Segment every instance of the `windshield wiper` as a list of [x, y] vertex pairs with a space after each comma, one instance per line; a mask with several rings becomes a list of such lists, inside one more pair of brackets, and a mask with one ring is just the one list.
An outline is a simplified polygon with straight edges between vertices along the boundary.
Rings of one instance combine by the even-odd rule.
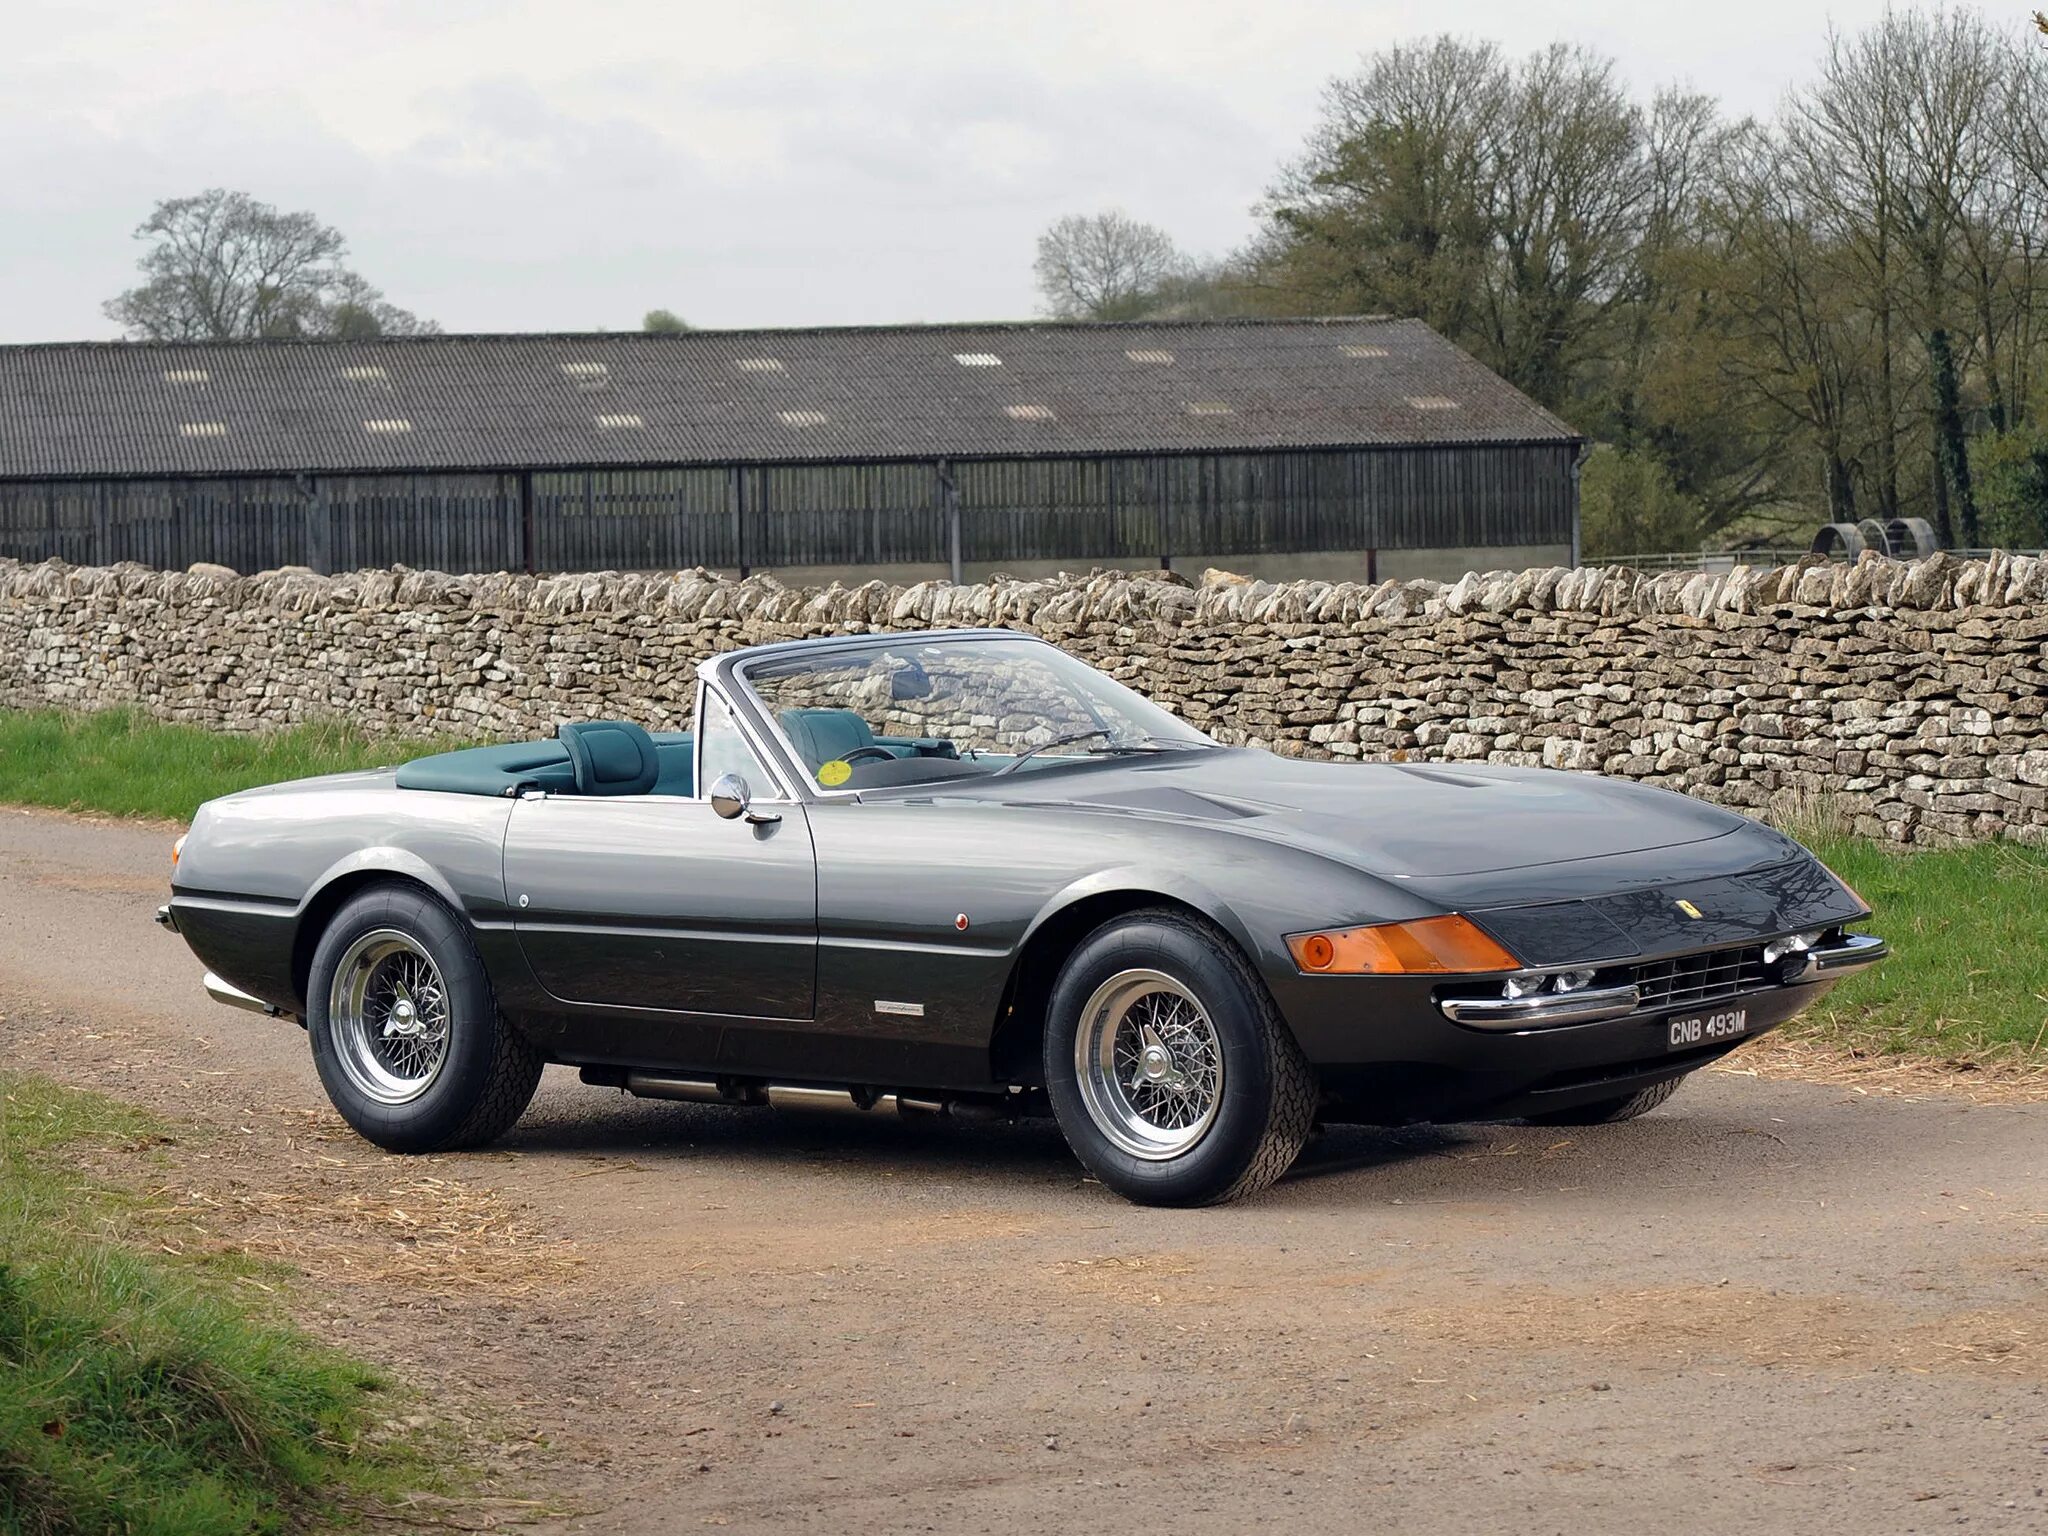
[[1108, 745], [1091, 749], [1087, 755], [1112, 755], [1120, 753], [1201, 749], [1220, 745], [1212, 742], [1146, 735], [1122, 740], [1115, 739], [1113, 731], [1106, 729], [1092, 729], [1055, 737], [1027, 749], [1003, 767], [996, 770], [995, 776], [1012, 772], [1032, 757], [1055, 747], [1070, 745], [1100, 737], [1111, 738]]
[[1101, 748], [1091, 749], [1091, 753], [1111, 753], [1129, 751], [1159, 751], [1220, 749], [1222, 744], [1210, 740], [1153, 736], [1138, 737]]
[[1109, 729], [1098, 728], [1056, 736], [1029, 748], [1013, 758], [1011, 762], [996, 770], [994, 776], [1001, 776], [1014, 771], [1030, 759], [1040, 753], [1060, 746], [1073, 744], [1099, 737], [1114, 737]]

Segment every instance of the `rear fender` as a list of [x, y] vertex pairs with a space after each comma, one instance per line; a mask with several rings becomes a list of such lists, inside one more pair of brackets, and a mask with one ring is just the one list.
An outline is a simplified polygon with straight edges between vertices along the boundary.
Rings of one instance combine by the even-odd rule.
[[338, 883], [345, 883], [344, 889], [353, 889], [382, 876], [400, 878], [426, 887], [455, 912], [468, 919], [468, 904], [463, 901], [439, 870], [418, 855], [392, 846], [374, 846], [354, 851], [333, 864], [313, 881], [300, 908], [300, 918], [322, 906], [324, 897], [330, 905], [338, 905], [332, 894]]
[[291, 941], [291, 978], [298, 1009], [302, 1014], [313, 955], [332, 916], [356, 892], [382, 880], [402, 881], [427, 889], [474, 932], [474, 923], [469, 908], [439, 870], [417, 855], [391, 846], [375, 846], [354, 851], [329, 867], [315, 881], [294, 917]]

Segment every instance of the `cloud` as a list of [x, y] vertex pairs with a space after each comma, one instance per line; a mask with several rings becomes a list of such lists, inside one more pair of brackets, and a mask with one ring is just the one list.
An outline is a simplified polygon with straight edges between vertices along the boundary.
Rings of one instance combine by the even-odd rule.
[[[397, 302], [457, 329], [629, 326], [656, 304], [703, 324], [815, 323], [1024, 316], [1033, 310], [1030, 259], [1036, 234], [1059, 215], [1119, 204], [1205, 254], [1223, 254], [1251, 233], [1249, 209], [1308, 127], [1321, 83], [1372, 47], [1443, 26], [1441, 12], [1418, 1], [1042, 0], [1024, 7], [874, 0], [856, 6], [762, 0], [738, 8], [705, 0], [440, 0], [430, 6], [384, 0], [27, 0], [0, 71], [0, 341], [109, 334], [98, 304], [133, 279], [131, 231], [157, 199], [222, 184], [319, 215], [349, 235], [358, 268]], [[1819, 47], [1821, 0], [1734, 0], [1712, 15], [1596, 0], [1564, 12], [1475, 0], [1455, 24], [1526, 49], [1563, 33], [1621, 52], [1629, 77], [1644, 85], [1688, 63], [1708, 89], [1754, 82], [1757, 38], [1810, 38], [1773, 56], [1782, 70]]]

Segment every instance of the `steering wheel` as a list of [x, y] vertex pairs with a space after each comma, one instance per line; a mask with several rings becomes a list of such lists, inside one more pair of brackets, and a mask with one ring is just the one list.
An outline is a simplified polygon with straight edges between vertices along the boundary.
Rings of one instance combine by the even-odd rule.
[[869, 744], [856, 747], [842, 754], [838, 760], [850, 764], [868, 758], [883, 760], [895, 760], [896, 754], [887, 747]]

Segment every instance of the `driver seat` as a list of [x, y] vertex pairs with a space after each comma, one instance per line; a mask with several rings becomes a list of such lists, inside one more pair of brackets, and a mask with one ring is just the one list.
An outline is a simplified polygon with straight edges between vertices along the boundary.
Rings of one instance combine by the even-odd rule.
[[569, 754], [576, 793], [587, 796], [646, 795], [652, 790], [660, 775], [659, 756], [650, 734], [636, 723], [625, 721], [596, 721], [559, 724], [555, 733]]
[[779, 721], [812, 771], [859, 748], [876, 744], [873, 732], [864, 718], [853, 710], [832, 708], [793, 708], [779, 712]]

